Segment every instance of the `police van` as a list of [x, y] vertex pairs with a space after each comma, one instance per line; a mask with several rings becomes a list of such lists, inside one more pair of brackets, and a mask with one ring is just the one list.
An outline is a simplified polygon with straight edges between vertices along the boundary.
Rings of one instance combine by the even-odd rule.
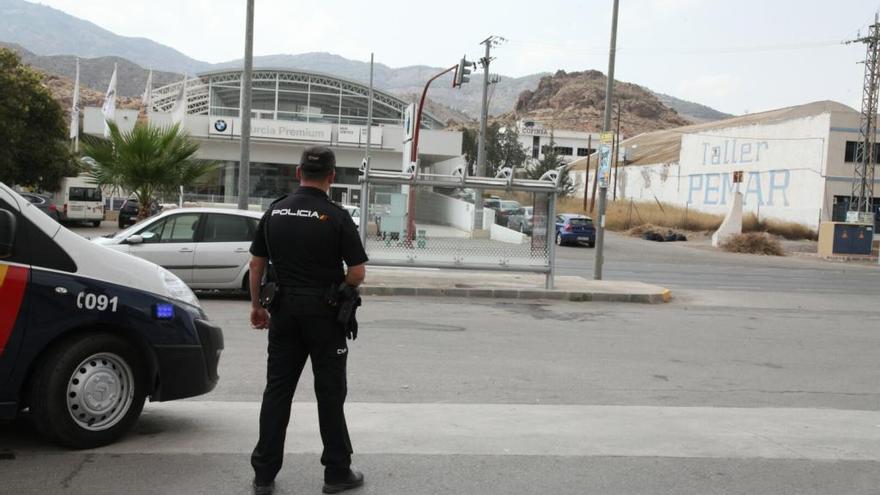
[[0, 420], [11, 420], [26, 410], [39, 431], [61, 445], [76, 448], [91, 448], [114, 442], [136, 422], [147, 397], [154, 401], [167, 401], [211, 392], [218, 380], [217, 366], [224, 343], [221, 329], [210, 323], [192, 291], [176, 275], [150, 262], [97, 245], [59, 225], [5, 185], [0, 182]]

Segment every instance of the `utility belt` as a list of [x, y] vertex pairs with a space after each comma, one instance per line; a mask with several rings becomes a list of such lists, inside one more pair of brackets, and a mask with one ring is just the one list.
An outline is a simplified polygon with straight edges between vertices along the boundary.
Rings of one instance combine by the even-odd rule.
[[326, 288], [317, 288], [293, 286], [281, 284], [279, 284], [282, 294], [294, 296], [310, 296], [323, 297], [327, 296], [337, 288], [333, 286]]

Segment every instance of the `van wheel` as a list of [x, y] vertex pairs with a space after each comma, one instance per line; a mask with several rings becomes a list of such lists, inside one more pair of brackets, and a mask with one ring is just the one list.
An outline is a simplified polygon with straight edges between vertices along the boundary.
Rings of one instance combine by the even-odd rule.
[[142, 358], [130, 344], [119, 337], [107, 334], [90, 334], [68, 341], [49, 352], [41, 362], [32, 383], [31, 396], [31, 413], [37, 430], [59, 444], [76, 449], [93, 448], [113, 443], [131, 428], [142, 411], [146, 395], [146, 379]]
[[100, 220], [95, 220], [91, 222], [91, 225], [96, 228], [101, 226], [102, 221]]

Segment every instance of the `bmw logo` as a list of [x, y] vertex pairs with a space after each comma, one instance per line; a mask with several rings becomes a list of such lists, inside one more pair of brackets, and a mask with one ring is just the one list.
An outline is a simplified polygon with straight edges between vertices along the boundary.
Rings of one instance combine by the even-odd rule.
[[223, 120], [219, 120], [215, 121], [214, 126], [215, 130], [222, 133], [223, 132], [227, 129], [227, 123]]

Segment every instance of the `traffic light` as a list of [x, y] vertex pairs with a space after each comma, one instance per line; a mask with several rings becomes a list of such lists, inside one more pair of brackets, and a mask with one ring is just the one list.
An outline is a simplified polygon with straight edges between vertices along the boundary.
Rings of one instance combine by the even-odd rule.
[[471, 67], [475, 67], [476, 63], [474, 62], [467, 61], [464, 56], [460, 61], [457, 69], [455, 75], [453, 82], [453, 87], [461, 87], [464, 83], [468, 83], [470, 80], [470, 75], [472, 71]]

